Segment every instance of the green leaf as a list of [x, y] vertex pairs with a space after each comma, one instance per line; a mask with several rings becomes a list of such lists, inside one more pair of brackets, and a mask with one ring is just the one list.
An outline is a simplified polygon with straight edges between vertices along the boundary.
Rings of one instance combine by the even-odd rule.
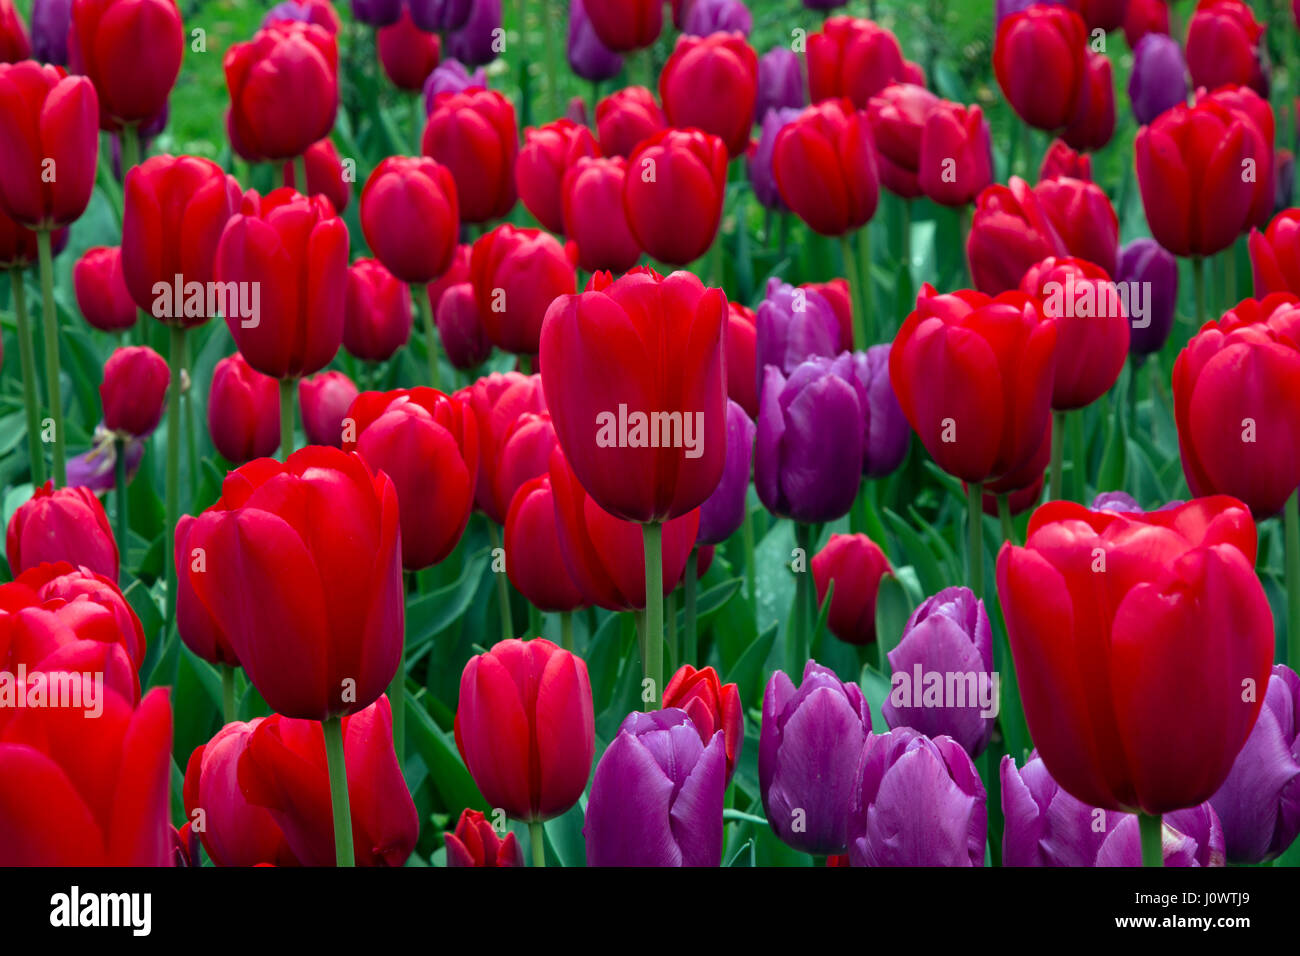
[[893, 574], [887, 574], [880, 579], [877, 595], [875, 621], [877, 640], [881, 646], [880, 650], [882, 657], [887, 654], [897, 646], [901, 639], [904, 627], [914, 608], [911, 598], [902, 582]]
[[455, 746], [435, 725], [423, 707], [409, 695], [406, 699], [406, 725], [407, 741], [420, 756], [429, 772], [430, 779], [448, 812], [457, 816], [462, 809], [471, 808], [487, 812], [491, 809], [483, 798], [459, 755]]
[[742, 701], [761, 701], [762, 693], [761, 682], [765, 672], [764, 666], [775, 642], [777, 634], [777, 627], [774, 623], [757, 637], [726, 676], [726, 682], [737, 684]]
[[482, 551], [466, 562], [465, 569], [457, 581], [427, 594], [422, 594], [408, 604], [406, 616], [408, 667], [420, 660], [432, 648], [433, 640], [461, 618], [472, 602], [476, 590], [468, 584], [481, 578], [490, 552]]
[[948, 580], [933, 552], [911, 525], [892, 510], [885, 508], [883, 512], [887, 525], [899, 539], [906, 559], [914, 567], [924, 592], [928, 594], [935, 593], [944, 588]]

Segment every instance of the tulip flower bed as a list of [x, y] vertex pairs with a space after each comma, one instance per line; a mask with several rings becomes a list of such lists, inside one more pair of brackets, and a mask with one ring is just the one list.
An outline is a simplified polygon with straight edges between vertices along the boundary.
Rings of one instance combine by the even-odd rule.
[[7, 539], [0, 577], [0, 866], [1296, 866], [1300, 855], [1300, 213], [1291, 204], [1300, 81], [1300, 7], [1229, 0], [918, 3], [878, 0], [297, 0], [262, 6], [159, 0], [0, 0], [0, 493]]

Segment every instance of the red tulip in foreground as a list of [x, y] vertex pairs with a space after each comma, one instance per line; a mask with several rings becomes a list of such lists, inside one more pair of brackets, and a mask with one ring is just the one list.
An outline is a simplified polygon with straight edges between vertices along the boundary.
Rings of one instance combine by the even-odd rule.
[[119, 552], [103, 506], [92, 492], [84, 488], [54, 489], [51, 481], [35, 491], [31, 498], [13, 513], [6, 533], [6, 556], [11, 572], [18, 574], [45, 562], [67, 561], [76, 566], [84, 566], [114, 582], [118, 580]]

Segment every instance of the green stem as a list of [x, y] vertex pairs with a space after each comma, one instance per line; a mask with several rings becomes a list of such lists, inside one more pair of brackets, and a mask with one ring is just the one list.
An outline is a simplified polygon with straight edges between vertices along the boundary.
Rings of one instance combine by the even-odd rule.
[[140, 162], [140, 142], [138, 124], [125, 124], [120, 133], [121, 151], [122, 163], [121, 161], [122, 179], [124, 183], [128, 173]]
[[330, 717], [322, 722], [325, 741], [331, 799], [336, 859], [336, 867], [350, 867], [355, 866], [350, 805], [343, 740], [342, 717]]
[[681, 647], [678, 641], [677, 614], [677, 606], [676, 589], [667, 594], [664, 599], [665, 609], [665, 625], [667, 646], [672, 649], [674, 660], [681, 661]]
[[1139, 823], [1143, 867], [1163, 867], [1162, 838], [1162, 818], [1160, 814], [1152, 815], [1140, 811], [1138, 815]]
[[685, 639], [684, 655], [680, 662], [698, 667], [697, 600], [698, 549], [693, 548], [688, 558], [684, 583]]
[[566, 611], [560, 613], [561, 645], [564, 650], [572, 652], [574, 644], [574, 636], [572, 616], [572, 612]]
[[1083, 414], [1077, 411], [1073, 415], [1064, 416], [1068, 428], [1072, 447], [1071, 452], [1073, 501], [1086, 501], [1087, 491], [1086, 483], [1088, 476], [1089, 466], [1083, 430]]
[[912, 260], [911, 245], [912, 199], [903, 199], [902, 205], [901, 262], [906, 274], [910, 275], [911, 264]]
[[862, 291], [857, 261], [852, 244], [851, 234], [845, 234], [840, 239], [844, 267], [850, 288], [850, 299], [854, 345], [855, 349], [865, 349], [869, 343], [866, 337], [861, 293]]
[[998, 494], [997, 499], [997, 504], [1003, 540], [1015, 544], [1015, 535], [1008, 494]]
[[1288, 652], [1287, 662], [1294, 669], [1300, 668], [1300, 490], [1288, 498], [1284, 513], [1285, 535], [1285, 571], [1288, 605], [1288, 626], [1287, 630]]
[[796, 574], [796, 591], [791, 636], [787, 649], [787, 674], [794, 680], [798, 680], [809, 657], [809, 643], [812, 625], [812, 609], [815, 605], [811, 568], [812, 555], [814, 543], [812, 539], [813, 527], [805, 523], [796, 522], [794, 528], [796, 546], [801, 551], [804, 569]]
[[1130, 373], [1127, 392], [1127, 409], [1129, 430], [1130, 434], [1136, 434], [1137, 430], [1138, 386], [1140, 375], [1147, 356], [1139, 355], [1132, 355], [1129, 363]]
[[742, 549], [743, 555], [746, 593], [755, 613], [755, 619], [757, 619], [756, 573], [755, 562], [755, 533], [752, 514], [746, 503], [744, 519], [742, 523]]
[[982, 512], [982, 483], [968, 483], [968, 521], [969, 529], [968, 574], [970, 586], [978, 599], [984, 597], [983, 577]]
[[424, 100], [422, 91], [416, 91], [412, 96], [411, 105], [414, 151], [413, 155], [419, 157], [422, 153], [422, 139], [426, 116], [424, 109]]
[[858, 273], [862, 283], [859, 295], [859, 299], [862, 312], [862, 324], [865, 337], [861, 348], [865, 349], [874, 344], [876, 335], [871, 278], [871, 244], [868, 224], [857, 231], [856, 235], [859, 264]]
[[168, 622], [174, 622], [176, 603], [176, 571], [174, 557], [174, 533], [179, 517], [179, 467], [181, 436], [181, 382], [184, 359], [186, 331], [182, 326], [174, 325], [169, 327], [169, 360], [171, 376], [168, 389], [166, 461], [165, 472], [165, 507], [166, 521], [163, 533], [167, 587]]
[[1051, 446], [1051, 457], [1049, 469], [1049, 500], [1061, 500], [1063, 492], [1063, 474], [1064, 413], [1059, 411], [1053, 411]]
[[23, 395], [26, 414], [31, 476], [33, 485], [40, 488], [45, 482], [44, 454], [40, 438], [40, 420], [37, 371], [26, 302], [22, 267], [15, 265], [10, 269], [11, 289], [16, 321], [16, 332], [19, 343], [21, 368], [23, 380]]
[[534, 604], [528, 603], [528, 631], [526, 636], [530, 639], [540, 637], [542, 632], [543, 624], [540, 610]]
[[529, 821], [529, 828], [532, 856], [532, 866], [542, 868], [546, 867], [543, 824], [539, 821]]
[[560, 68], [559, 63], [559, 53], [560, 35], [564, 32], [567, 36], [567, 28], [554, 22], [554, 10], [549, 0], [545, 0], [540, 6], [543, 19], [543, 29], [546, 41], [546, 64], [547, 96], [551, 118], [559, 117], [563, 112], [563, 105], [560, 100], [559, 81]]
[[291, 379], [280, 379], [279, 384], [281, 457], [286, 462], [294, 450], [295, 415], [294, 410], [295, 388], [296, 382]]
[[646, 595], [646, 638], [644, 678], [652, 682], [650, 688], [653, 693], [653, 700], [646, 703], [646, 710], [657, 710], [661, 706], [663, 686], [664, 609], [662, 555], [662, 525], [657, 523], [642, 524], [645, 563]]
[[302, 196], [308, 196], [309, 194], [306, 166], [305, 154], [300, 154], [294, 158], [293, 162], [294, 166], [295, 182], [296, 189]]
[[193, 369], [193, 358], [191, 353], [193, 341], [188, 335], [185, 342], [184, 363], [190, 388], [183, 388], [181, 395], [182, 405], [182, 427], [185, 437], [188, 474], [191, 491], [191, 502], [198, 498], [200, 477], [197, 450], [197, 428], [194, 421], [193, 384], [195, 380]]
[[46, 375], [49, 409], [54, 425], [53, 470], [55, 487], [66, 486], [66, 465], [60, 378], [60, 358], [59, 353], [60, 335], [54, 299], [51, 233], [48, 229], [41, 229], [37, 231], [40, 279], [42, 291]]
[[412, 291], [424, 328], [429, 369], [429, 385], [435, 389], [439, 389], [439, 349], [435, 321], [425, 284], [412, 284]]
[[[498, 605], [501, 627], [501, 638], [505, 641], [514, 637], [508, 578], [506, 572], [494, 572], [496, 577]], [[502, 548], [501, 532], [495, 522], [488, 520], [490, 541], [494, 552]]]
[[129, 519], [128, 514], [127, 476], [126, 461], [127, 439], [119, 436], [114, 439], [115, 496], [116, 501], [115, 518], [115, 534], [120, 556], [120, 566], [125, 570], [127, 563]]
[[1224, 295], [1223, 310], [1230, 308], [1237, 303], [1236, 282], [1236, 250], [1235, 243], [1224, 251]]
[[1198, 256], [1192, 259], [1194, 278], [1196, 313], [1196, 325], [1197, 329], [1204, 325], [1206, 315], [1204, 261], [1202, 257]]
[[235, 676], [234, 668], [227, 664], [219, 664], [219, 670], [221, 674], [223, 706], [223, 723], [228, 724], [237, 720]]

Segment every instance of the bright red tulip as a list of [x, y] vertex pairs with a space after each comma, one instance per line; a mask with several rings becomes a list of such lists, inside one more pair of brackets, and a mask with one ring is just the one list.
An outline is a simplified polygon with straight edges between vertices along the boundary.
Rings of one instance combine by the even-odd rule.
[[698, 670], [690, 664], [683, 664], [665, 686], [663, 698], [664, 708], [675, 707], [684, 710], [691, 718], [706, 745], [718, 731], [723, 733], [726, 756], [727, 782], [731, 779], [742, 749], [744, 737], [744, 717], [738, 687], [735, 683], [723, 684], [714, 668], [706, 667]]
[[13, 513], [8, 526], [6, 538], [6, 555], [11, 572], [19, 574], [42, 563], [65, 561], [79, 567], [84, 567], [113, 581], [118, 580], [119, 564], [118, 548], [102, 504], [92, 491], [79, 487], [53, 488], [53, 482], [47, 481], [42, 487], [35, 489], [31, 498]]
[[640, 245], [652, 258], [674, 265], [685, 265], [703, 256], [713, 244], [720, 224], [725, 194], [728, 154], [721, 138], [696, 130], [669, 129], [654, 135], [640, 144], [630, 159], [624, 185], [623, 204], [629, 227]]
[[88, 75], [99, 95], [99, 123], [104, 130], [117, 130], [127, 124], [140, 124], [155, 118], [165, 109], [181, 67], [187, 39], [176, 0], [73, 0], [68, 38], [69, 72]]
[[1039, 183], [1033, 189], [1044, 214], [1070, 254], [1095, 264], [1112, 277], [1117, 273], [1119, 243], [1119, 226], [1118, 217], [1105, 192], [1096, 183], [1065, 177], [1057, 177]]
[[1249, 241], [1249, 249], [1253, 270], [1255, 296], [1259, 299], [1276, 292], [1287, 292], [1300, 295], [1300, 209], [1287, 209], [1279, 213], [1262, 233], [1257, 229], [1252, 230]]
[[1069, 252], [1037, 194], [1025, 181], [1013, 176], [1008, 185], [994, 184], [985, 189], [977, 198], [967, 242], [967, 256], [972, 278], [977, 289], [991, 295], [1017, 289], [1027, 269], [1048, 256], [1066, 256]]
[[525, 411], [517, 416], [496, 439], [497, 445], [493, 458], [493, 473], [484, 476], [488, 506], [483, 509], [494, 521], [499, 516], [503, 525], [516, 493], [523, 484], [539, 476], [547, 474], [551, 455], [558, 441], [549, 413]]
[[834, 636], [850, 644], [864, 645], [876, 642], [876, 600], [881, 578], [892, 571], [889, 561], [881, 549], [866, 534], [833, 534], [821, 551], [814, 556], [811, 563], [819, 606], [823, 605], [832, 581], [834, 585], [826, 626]]
[[867, 114], [878, 160], [880, 181], [892, 193], [906, 199], [918, 198], [923, 193], [918, 181], [923, 133], [929, 113], [942, 101], [923, 87], [902, 83], [888, 85], [868, 101]]
[[1130, 49], [1135, 49], [1142, 37], [1151, 32], [1168, 34], [1170, 29], [1169, 0], [1127, 0], [1123, 26], [1126, 42]]
[[599, 0], [583, 5], [595, 35], [605, 47], [614, 52], [626, 52], [651, 46], [658, 37], [662, 29], [662, 0]]
[[120, 247], [100, 247], [89, 248], [73, 265], [73, 284], [78, 307], [90, 326], [104, 332], [119, 332], [131, 328], [137, 320], [137, 306], [126, 286]]
[[752, 420], [758, 417], [758, 372], [756, 362], [757, 336], [757, 319], [754, 311], [736, 302], [729, 302], [726, 336], [726, 360], [728, 398], [740, 405]]
[[567, 170], [580, 158], [599, 155], [599, 148], [590, 129], [564, 117], [542, 127], [526, 129], [524, 145], [518, 156], [515, 169], [517, 191], [525, 206], [545, 229], [553, 233], [564, 234], [562, 184]]
[[1075, 115], [1087, 81], [1087, 28], [1078, 13], [1066, 6], [1037, 3], [1003, 19], [998, 27], [994, 48], [993, 61], [997, 81], [1005, 97], [1021, 120], [1034, 128], [1051, 131], [1065, 127]]
[[829, 100], [810, 107], [778, 133], [773, 156], [773, 170], [782, 198], [790, 209], [820, 235], [841, 236], [864, 226], [873, 216], [878, 202], [879, 181], [867, 114], [849, 109], [841, 100]]
[[279, 392], [276, 380], [253, 370], [238, 352], [219, 361], [215, 367], [208, 399], [208, 420], [209, 432], [215, 448], [225, 459], [237, 465], [274, 454], [280, 443]]
[[838, 15], [827, 19], [821, 32], [808, 36], [806, 53], [811, 98], [814, 105], [822, 100], [848, 98], [857, 109], [866, 109], [871, 98], [892, 83], [910, 82], [900, 46], [893, 33], [869, 20]]
[[555, 508], [549, 475], [544, 473], [519, 485], [510, 504], [505, 522], [504, 539], [507, 573], [512, 584], [532, 604], [544, 612], [569, 612], [585, 605], [583, 594], [570, 577], [565, 566], [560, 545]]
[[590, 272], [606, 270], [616, 273], [625, 272], [633, 267], [641, 256], [641, 250], [628, 224], [622, 201], [627, 173], [627, 162], [620, 157], [606, 158], [581, 158], [566, 170], [561, 188], [563, 231], [577, 245], [580, 267]]
[[541, 231], [504, 224], [478, 239], [473, 246], [470, 269], [480, 317], [491, 341], [499, 348], [520, 355], [537, 355], [542, 327], [547, 310], [557, 297], [574, 294], [577, 285], [574, 264], [565, 248], [553, 237]]
[[504, 444], [519, 419], [524, 415], [546, 413], [546, 406], [540, 375], [525, 376], [517, 372], [489, 374], [457, 392], [455, 397], [471, 410], [476, 420], [479, 440], [479, 461], [476, 471], [475, 506], [498, 524], [504, 524], [510, 501], [501, 502], [493, 487], [493, 478], [498, 472]]
[[32, 56], [32, 45], [22, 18], [10, 0], [0, 0], [0, 63], [19, 62], [28, 59]]
[[282, 185], [292, 188], [311, 196], [324, 195], [329, 198], [336, 210], [341, 216], [349, 204], [352, 196], [352, 174], [346, 172], [337, 150], [329, 138], [321, 140], [309, 147], [304, 155], [306, 174], [306, 189], [301, 189], [296, 181], [295, 163], [291, 160], [283, 162]]
[[425, 284], [444, 274], [451, 265], [458, 241], [460, 215], [455, 181], [447, 168], [426, 157], [414, 158], [397, 156], [384, 159], [369, 178], [362, 193], [360, 219], [367, 243], [376, 257], [396, 277], [407, 283]]
[[409, 340], [413, 320], [410, 290], [376, 259], [358, 259], [350, 266], [347, 279], [343, 336], [343, 346], [352, 355], [365, 361], [384, 362]]
[[715, 33], [705, 37], [681, 36], [660, 75], [659, 92], [669, 124], [679, 128], [696, 128], [720, 137], [733, 159], [743, 154], [749, 145], [758, 85], [758, 59], [754, 50], [740, 33]]
[[467, 223], [481, 223], [506, 216], [514, 206], [516, 198], [515, 165], [518, 150], [515, 113], [510, 101], [497, 92], [478, 88], [471, 88], [461, 93], [443, 93], [437, 97], [423, 134], [422, 152], [448, 168], [455, 182], [461, 220]]
[[967, 206], [993, 181], [992, 155], [988, 122], [978, 104], [968, 107], [941, 100], [927, 115], [920, 140], [919, 166], [917, 178], [920, 190], [932, 201], [949, 206]]
[[342, 371], [333, 370], [323, 372], [311, 378], [302, 378], [298, 384], [298, 395], [304, 431], [309, 444], [324, 445], [341, 448], [343, 439], [344, 419], [359, 393], [356, 385]]
[[1263, 96], [1268, 96], [1268, 82], [1260, 61], [1260, 48], [1265, 26], [1256, 20], [1249, 5], [1241, 0], [1200, 0], [1188, 24], [1186, 44], [1186, 59], [1194, 88], [1216, 89], [1226, 85], [1250, 86]]
[[1245, 120], [1250, 144], [1249, 156], [1252, 161], [1248, 178], [1246, 168], [1242, 171], [1243, 178], [1254, 179], [1254, 197], [1245, 228], [1262, 227], [1267, 224], [1275, 209], [1276, 190], [1275, 155], [1275, 118], [1270, 102], [1246, 86], [1221, 87], [1210, 94], [1199, 91], [1197, 100], [1217, 103]]
[[145, 346], [119, 348], [114, 351], [104, 366], [104, 378], [99, 390], [103, 411], [104, 426], [111, 431], [138, 438], [149, 437], [161, 421], [170, 375], [167, 363], [158, 353]]
[[644, 141], [667, 127], [667, 121], [652, 92], [645, 87], [634, 86], [615, 91], [598, 102], [595, 117], [601, 151], [606, 156], [630, 157]]
[[513, 832], [507, 832], [504, 837], [500, 836], [480, 810], [464, 809], [454, 830], [443, 833], [446, 850], [446, 866], [451, 867], [524, 867], [523, 851]]
[[399, 89], [410, 92], [419, 93], [423, 88], [425, 80], [439, 63], [441, 46], [438, 34], [424, 31], [415, 24], [406, 5], [402, 4], [401, 19], [394, 24], [381, 27], [376, 31], [377, 49], [380, 63], [386, 76]]

